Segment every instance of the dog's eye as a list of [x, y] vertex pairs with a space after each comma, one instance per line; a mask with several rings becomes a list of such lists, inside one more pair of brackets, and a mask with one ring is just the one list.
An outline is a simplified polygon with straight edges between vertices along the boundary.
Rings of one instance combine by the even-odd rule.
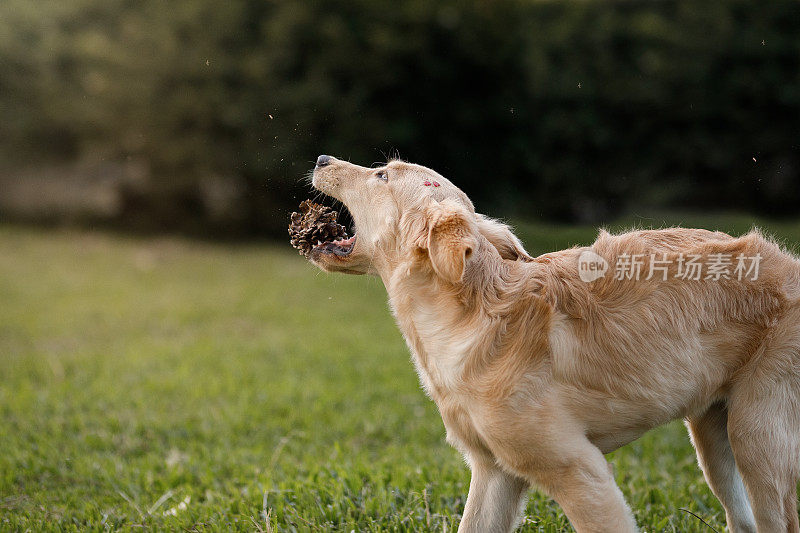
[[381, 170], [376, 173], [376, 177], [381, 180], [385, 182], [388, 182], [388, 175], [386, 171], [385, 170]]

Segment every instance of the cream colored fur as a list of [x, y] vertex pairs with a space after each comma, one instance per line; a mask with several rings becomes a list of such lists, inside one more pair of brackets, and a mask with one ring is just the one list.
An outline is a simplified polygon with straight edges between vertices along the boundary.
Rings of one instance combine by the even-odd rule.
[[[460, 531], [511, 531], [518, 523], [528, 487], [535, 486], [556, 499], [578, 532], [635, 532], [636, 524], [603, 456], [669, 420], [685, 418], [707, 482], [725, 508], [729, 530], [735, 532], [798, 533], [796, 487], [800, 464], [800, 262], [755, 231], [737, 239], [722, 233], [678, 228], [611, 235], [602, 231], [590, 249], [613, 265], [620, 255], [639, 253], [676, 258], [681, 254], [761, 254], [758, 280], [676, 280], [673, 263], [667, 279], [614, 280], [613, 272], [589, 284], [578, 277], [578, 256], [588, 248], [575, 248], [531, 258], [507, 226], [477, 213], [466, 195], [446, 179], [427, 168], [394, 160], [381, 168], [364, 168], [337, 159], [313, 172], [315, 188], [342, 201], [352, 213], [358, 232], [353, 252], [345, 257], [316, 252], [311, 259], [324, 270], [379, 275], [386, 286], [392, 311], [412, 353], [422, 385], [439, 407], [449, 442], [464, 454], [473, 472]], [[380, 178], [378, 170], [388, 173], [388, 182]]]

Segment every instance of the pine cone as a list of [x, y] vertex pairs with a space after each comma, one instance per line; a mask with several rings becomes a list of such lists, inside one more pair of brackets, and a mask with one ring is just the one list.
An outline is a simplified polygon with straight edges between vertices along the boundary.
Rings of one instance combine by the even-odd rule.
[[334, 211], [330, 208], [305, 199], [299, 206], [300, 212], [292, 212], [291, 217], [291, 223], [288, 230], [291, 245], [298, 250], [301, 255], [308, 257], [311, 251], [318, 242], [324, 243], [342, 239], [347, 239], [348, 235], [345, 227], [337, 223], [338, 212]]

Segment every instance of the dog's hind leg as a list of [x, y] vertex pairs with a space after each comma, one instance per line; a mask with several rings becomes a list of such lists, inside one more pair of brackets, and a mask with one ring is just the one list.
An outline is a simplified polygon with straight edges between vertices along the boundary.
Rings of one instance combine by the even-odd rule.
[[507, 533], [513, 530], [519, 521], [526, 498], [528, 486], [527, 482], [502, 470], [491, 458], [470, 458], [472, 473], [467, 501], [462, 519], [458, 529], [459, 533], [472, 532], [476, 533], [489, 532]]
[[687, 419], [687, 423], [702, 471], [709, 486], [724, 507], [728, 526], [731, 533], [756, 533], [756, 523], [745, 488], [735, 462], [728, 436], [727, 427], [728, 416], [727, 407], [722, 404], [714, 404], [702, 415]]
[[731, 391], [728, 407], [728, 432], [733, 453], [748, 492], [755, 516], [758, 533], [799, 533], [797, 506], [797, 482], [800, 475], [800, 351], [800, 320], [789, 324], [785, 321], [774, 326], [769, 339], [737, 379]]
[[778, 390], [763, 393], [772, 396], [759, 399], [748, 394], [747, 400], [740, 395], [731, 403], [729, 419], [729, 437], [734, 456], [747, 489], [755, 516], [758, 533], [799, 533], [796, 488], [800, 458], [797, 442], [800, 426], [797, 422], [797, 401], [781, 405], [776, 403], [785, 401], [785, 395]]

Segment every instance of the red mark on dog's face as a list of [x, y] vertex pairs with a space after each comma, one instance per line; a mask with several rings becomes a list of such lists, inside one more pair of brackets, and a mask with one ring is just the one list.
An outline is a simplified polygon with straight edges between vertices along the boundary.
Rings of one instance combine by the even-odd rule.
[[427, 180], [425, 180], [423, 184], [425, 185], [423, 186], [431, 186], [431, 182]]
[[432, 183], [434, 187], [438, 187], [441, 185], [438, 182], [434, 181]]

